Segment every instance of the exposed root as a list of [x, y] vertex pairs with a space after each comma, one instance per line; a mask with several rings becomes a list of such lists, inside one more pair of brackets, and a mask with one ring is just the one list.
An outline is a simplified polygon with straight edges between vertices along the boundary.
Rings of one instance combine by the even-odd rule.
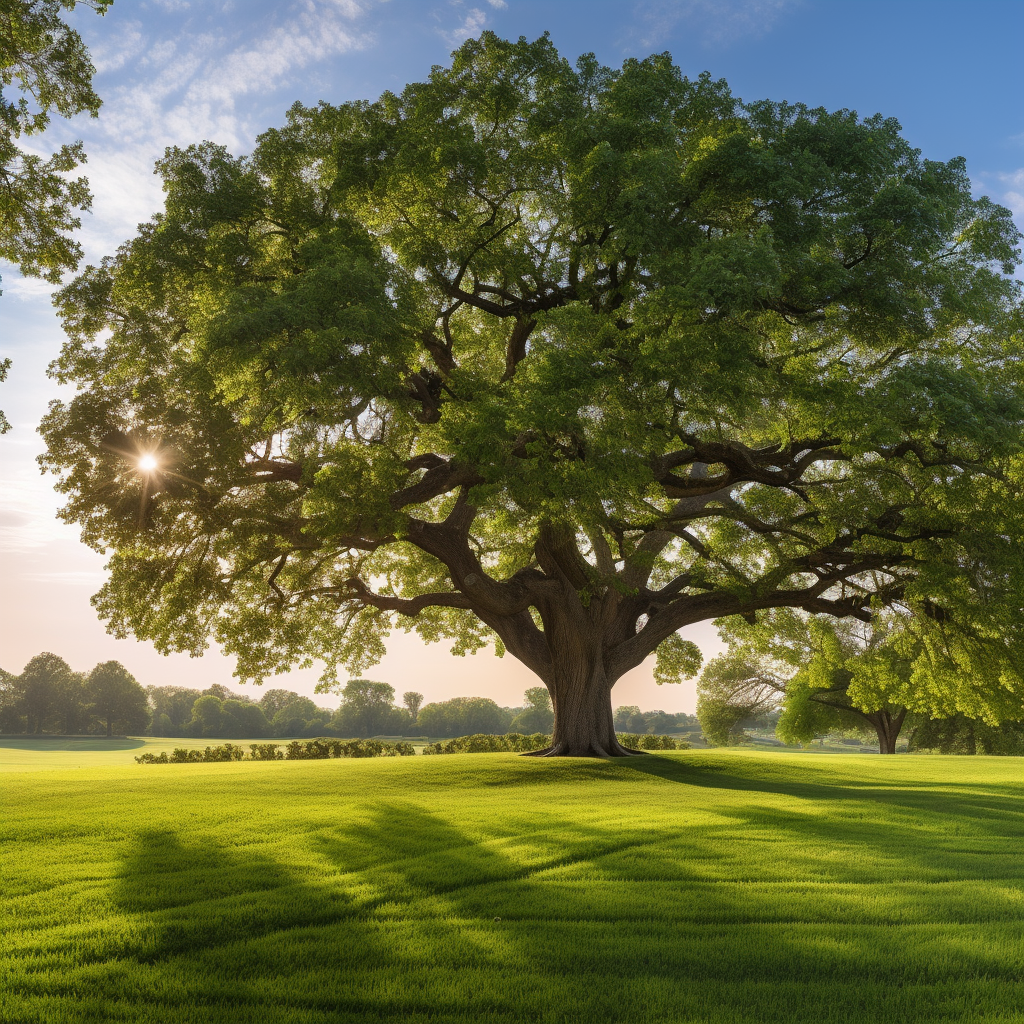
[[539, 750], [526, 752], [520, 755], [526, 757], [585, 757], [605, 759], [620, 757], [645, 756], [647, 752], [626, 748], [616, 742], [611, 752], [592, 744], [585, 748], [573, 749], [568, 743], [559, 743]]

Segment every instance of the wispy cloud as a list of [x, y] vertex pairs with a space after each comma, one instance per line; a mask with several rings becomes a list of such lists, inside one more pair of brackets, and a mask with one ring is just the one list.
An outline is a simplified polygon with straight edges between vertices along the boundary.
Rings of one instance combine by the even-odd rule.
[[[478, 35], [487, 24], [488, 16], [484, 11], [477, 7], [471, 7], [461, 17], [461, 21], [454, 29], [438, 29], [440, 34], [450, 46], [457, 47], [467, 39]], [[504, 0], [487, 0], [494, 9], [503, 9], [506, 5]], [[450, 6], [460, 9], [465, 5], [459, 0], [453, 0]]]
[[2, 266], [3, 279], [0, 285], [4, 298], [10, 298], [31, 301], [51, 295], [57, 286], [36, 278], [26, 278], [18, 276], [12, 267], [6, 265]]
[[723, 48], [744, 39], [755, 39], [769, 32], [780, 18], [802, 4], [803, 0], [652, 0], [636, 3], [635, 8], [641, 28], [638, 33], [641, 46], [656, 46], [664, 43], [679, 30], [684, 30], [698, 37], [706, 48]]
[[979, 192], [987, 194], [1010, 210], [1024, 231], [1024, 167], [1008, 172], [981, 172], [973, 180], [974, 187]]
[[196, 5], [179, 0], [149, 0], [149, 6], [165, 12], [157, 19], [122, 22], [113, 34], [89, 36], [99, 74], [97, 86], [105, 101], [99, 120], [77, 119], [71, 129], [85, 140], [90, 162], [87, 171], [94, 194], [95, 216], [84, 219], [82, 237], [90, 261], [109, 251], [161, 205], [159, 184], [152, 175], [153, 164], [166, 147], [210, 139], [237, 151], [246, 150], [265, 126], [251, 101], [297, 85], [319, 67], [344, 54], [371, 45], [375, 39], [363, 23], [363, 15], [374, 0], [290, 0], [247, 24], [218, 17], [226, 3]]
[[1016, 218], [1024, 218], [1024, 167], [1009, 173], [1000, 173], [993, 176], [1002, 186], [1008, 186], [1000, 197], [1001, 202], [1011, 210]]

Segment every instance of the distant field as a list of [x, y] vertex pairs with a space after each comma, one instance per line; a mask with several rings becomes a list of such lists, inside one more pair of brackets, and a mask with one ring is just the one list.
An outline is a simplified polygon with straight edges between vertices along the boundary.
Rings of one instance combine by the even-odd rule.
[[396, 759], [178, 765], [10, 773], [2, 779], [0, 1021], [30, 1023], [129, 1022], [133, 1024], [326, 1024], [330, 1022], [814, 1022], [1024, 1022], [1024, 764], [1020, 759], [789, 754], [742, 751], [677, 752], [619, 761], [541, 761], [500, 754]]
[[[116, 765], [135, 765], [134, 757], [145, 752], [159, 753], [165, 750], [169, 752], [178, 747], [197, 748], [229, 742], [247, 747], [252, 743], [274, 742], [286, 744], [293, 738], [272, 739], [262, 738], [236, 740], [180, 738], [134, 737], [108, 739], [104, 737], [15, 737], [0, 738], [0, 772], [97, 767]], [[424, 742], [418, 740], [413, 743], [418, 751], [424, 746]]]
[[[116, 765], [135, 765], [134, 757], [145, 752], [159, 753], [179, 747], [198, 748], [230, 742], [246, 747], [251, 743], [277, 742], [286, 745], [292, 737], [273, 739], [260, 738], [228, 740], [216, 739], [136, 737], [108, 739], [104, 737], [0, 737], [0, 772], [97, 767]], [[805, 752], [818, 754], [825, 753], [848, 754], [858, 752], [848, 747], [825, 748], [815, 745]], [[763, 745], [758, 748], [765, 753], [783, 753], [794, 749]], [[414, 739], [413, 744], [419, 754], [428, 740]]]

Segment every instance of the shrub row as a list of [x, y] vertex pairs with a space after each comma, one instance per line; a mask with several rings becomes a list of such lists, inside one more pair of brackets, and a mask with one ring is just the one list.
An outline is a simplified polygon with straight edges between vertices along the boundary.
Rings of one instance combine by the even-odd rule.
[[424, 748], [423, 753], [428, 755], [443, 754], [489, 752], [525, 752], [542, 749], [550, 745], [551, 736], [541, 733], [526, 735], [515, 733], [510, 733], [504, 735], [476, 734], [430, 744]]
[[[385, 742], [373, 739], [344, 741], [325, 737], [306, 741], [293, 740], [282, 749], [278, 743], [255, 743], [250, 745], [248, 754], [240, 745], [229, 743], [203, 749], [176, 748], [169, 754], [165, 751], [159, 754], [145, 753], [134, 758], [139, 764], [193, 763], [269, 760], [290, 760], [406, 756], [416, 754], [410, 742]], [[527, 752], [544, 748], [550, 744], [551, 737], [542, 733], [527, 735], [511, 733], [504, 735], [476, 734], [434, 743], [425, 747], [423, 753], [428, 755], [487, 752]], [[689, 749], [690, 743], [667, 736], [622, 734], [618, 737], [622, 745], [632, 749], [647, 750]]]
[[143, 764], [193, 763], [252, 760], [290, 760], [392, 756], [409, 756], [415, 753], [413, 745], [407, 742], [387, 743], [376, 740], [353, 740], [348, 742], [332, 739], [315, 739], [307, 741], [292, 741], [281, 751], [279, 743], [251, 743], [248, 755], [240, 745], [228, 743], [215, 747], [207, 747], [203, 750], [195, 749], [175, 748], [169, 756], [166, 751], [159, 754], [145, 753], [135, 757], [136, 762]]
[[[372, 739], [344, 741], [326, 738], [303, 741], [291, 741], [284, 750], [284, 759], [311, 759], [410, 756], [416, 754], [412, 743], [406, 741], [388, 742]], [[272, 748], [276, 744], [256, 744], [252, 747]], [[269, 754], [258, 759], [272, 759]], [[281, 759], [279, 754], [274, 759]]]
[[644, 734], [640, 735], [627, 733], [618, 735], [618, 739], [621, 745], [630, 749], [641, 750], [672, 750], [677, 749], [681, 750], [690, 749], [691, 744], [684, 740], [677, 740], [672, 737], [664, 735], [660, 736]]

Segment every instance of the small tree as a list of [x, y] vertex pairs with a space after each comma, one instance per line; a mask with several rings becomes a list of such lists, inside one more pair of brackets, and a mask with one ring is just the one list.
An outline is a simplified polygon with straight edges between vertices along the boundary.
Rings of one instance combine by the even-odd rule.
[[659, 683], [698, 672], [700, 652], [678, 632], [696, 622], [791, 607], [818, 616], [867, 618], [899, 602], [917, 619], [946, 687], [999, 718], [1009, 686], [1024, 690], [1024, 633], [1018, 626], [1024, 567], [1019, 461], [1024, 453], [1024, 337], [1016, 268], [1019, 236], [1009, 211], [974, 195], [963, 160], [925, 161], [888, 118], [732, 97], [724, 81], [685, 78], [665, 54], [605, 69], [589, 54], [570, 66], [548, 40], [508, 42], [484, 33], [423, 82], [370, 103], [297, 107], [243, 159], [209, 143], [169, 151], [160, 163], [165, 210], [99, 267], [90, 268], [56, 297], [69, 339], [54, 372], [77, 396], [53, 404], [44, 425], [46, 458], [87, 541], [113, 556], [96, 606], [114, 630], [153, 639], [164, 649], [203, 650], [210, 631], [237, 659], [241, 677], [261, 678], [319, 657], [327, 666], [322, 686], [336, 686], [338, 666], [359, 673], [382, 656], [387, 635], [401, 622], [430, 640], [451, 636], [458, 654], [492, 644], [530, 667], [553, 695], [553, 755], [629, 755], [615, 738], [610, 692], [618, 679], [653, 654]]
[[416, 724], [418, 714], [424, 698], [423, 694], [413, 691], [408, 691], [403, 694], [403, 705], [408, 711], [411, 717], [413, 724]]
[[63, 658], [48, 652], [44, 652], [32, 658], [12, 684], [15, 705], [21, 715], [26, 716], [28, 733], [41, 733], [48, 720], [57, 712], [61, 693], [73, 685], [73, 672]]
[[185, 725], [185, 735], [192, 737], [220, 737], [224, 728], [223, 700], [212, 694], [205, 694], [196, 698], [193, 704], [191, 718]]
[[108, 661], [98, 665], [89, 673], [85, 688], [86, 697], [90, 704], [92, 713], [104, 723], [107, 737], [112, 736], [115, 722], [127, 732], [143, 732], [149, 724], [150, 715], [146, 691], [128, 671], [118, 661]]
[[364, 737], [386, 733], [393, 717], [395, 689], [388, 684], [365, 679], [351, 679], [342, 690], [342, 705], [334, 719], [336, 730], [352, 735]]
[[259, 738], [267, 736], [270, 731], [270, 725], [261, 706], [255, 702], [230, 699], [222, 702], [222, 723], [224, 730], [221, 735], [225, 738]]
[[9, 733], [22, 732], [22, 716], [19, 704], [19, 692], [17, 688], [17, 676], [10, 672], [0, 669], [0, 732]]
[[424, 734], [439, 737], [453, 737], [480, 733], [499, 734], [506, 732], [511, 723], [511, 717], [492, 700], [485, 698], [460, 697], [441, 702], [426, 704], [419, 713], [419, 726]]
[[705, 739], [717, 746], [733, 745], [743, 737], [743, 723], [755, 720], [776, 709], [782, 701], [785, 690], [785, 682], [744, 651], [728, 653], [715, 658], [705, 668], [698, 682], [697, 714]]
[[271, 688], [262, 693], [259, 702], [268, 720], [272, 721], [281, 710], [302, 699], [299, 694], [289, 690], [280, 688]]
[[193, 706], [199, 694], [194, 688], [175, 686], [160, 687], [150, 686], [146, 688], [153, 724], [153, 735], [184, 736], [187, 723], [191, 720]]
[[71, 672], [59, 679], [55, 688], [52, 710], [61, 732], [69, 734], [79, 731], [88, 720], [87, 710], [88, 702], [86, 691], [87, 676], [83, 673]]
[[547, 689], [542, 686], [528, 688], [524, 695], [525, 710], [513, 720], [510, 727], [513, 731], [526, 734], [545, 733], [550, 733], [554, 722], [554, 715], [551, 698]]
[[[915, 700], [923, 710], [942, 702], [942, 677], [933, 678], [931, 693], [919, 684], [922, 675], [930, 670], [927, 647], [915, 630], [916, 623], [908, 614], [879, 616], [872, 626], [852, 620], [810, 620], [794, 613], [777, 611], [754, 626], [733, 623], [725, 630], [733, 649], [709, 664], [698, 683], [698, 713], [705, 735], [719, 745], [740, 734], [739, 723], [781, 710], [775, 733], [788, 742], [805, 742], [826, 731], [871, 728], [877, 736], [881, 753], [895, 753], [896, 743], [908, 713], [908, 704]], [[1008, 714], [1012, 698], [1002, 706]]]

